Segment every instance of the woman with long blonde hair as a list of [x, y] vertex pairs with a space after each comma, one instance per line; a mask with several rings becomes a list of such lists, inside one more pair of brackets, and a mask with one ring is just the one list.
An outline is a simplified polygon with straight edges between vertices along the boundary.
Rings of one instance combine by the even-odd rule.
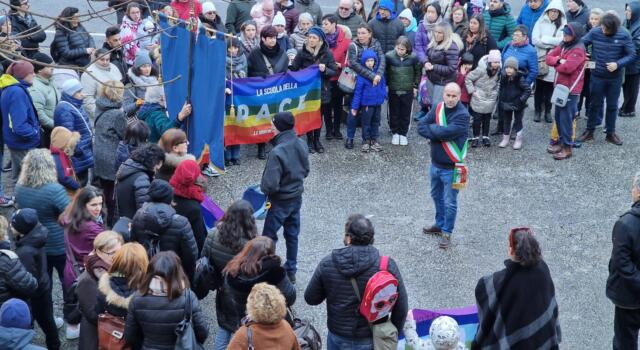
[[459, 51], [462, 46], [459, 39], [452, 31], [451, 26], [447, 23], [438, 23], [433, 30], [433, 39], [429, 44], [427, 50], [426, 61], [424, 65], [426, 73], [430, 81], [433, 84], [432, 95], [433, 106], [442, 101], [442, 94], [444, 90], [444, 86], [449, 83], [455, 82], [457, 69], [459, 58]]

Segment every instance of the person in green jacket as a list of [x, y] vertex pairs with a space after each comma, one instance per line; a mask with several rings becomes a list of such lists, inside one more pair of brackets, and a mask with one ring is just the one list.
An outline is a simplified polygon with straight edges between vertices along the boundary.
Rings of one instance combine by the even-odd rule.
[[[30, 95], [37, 113], [40, 124], [44, 131], [41, 136], [41, 146], [48, 148], [50, 143], [50, 138], [51, 132], [54, 126], [54, 111], [59, 101], [59, 96], [52, 79], [53, 73], [53, 68], [38, 64], [34, 64], [34, 68], [35, 76], [32, 84], [28, 89]], [[34, 60], [44, 64], [53, 64], [52, 58], [45, 54], [38, 52], [33, 57]]]
[[227, 8], [225, 27], [228, 33], [235, 34], [241, 32], [241, 25], [245, 22], [252, 19], [250, 12], [252, 7], [256, 4], [256, 0], [231, 0]]
[[191, 114], [192, 110], [191, 104], [185, 103], [175, 119], [172, 120], [169, 116], [166, 109], [166, 103], [164, 90], [162, 86], [152, 86], [147, 88], [145, 95], [144, 102], [138, 113], [138, 118], [143, 121], [148, 125], [150, 132], [148, 141], [151, 143], [157, 143], [165, 131], [171, 128], [180, 128], [184, 120]]
[[483, 15], [484, 17], [485, 25], [489, 33], [496, 42], [499, 50], [502, 50], [511, 40], [512, 35], [516, 27], [516, 22], [511, 14], [511, 10], [509, 4], [505, 3], [504, 0], [490, 0], [488, 9], [484, 11]]

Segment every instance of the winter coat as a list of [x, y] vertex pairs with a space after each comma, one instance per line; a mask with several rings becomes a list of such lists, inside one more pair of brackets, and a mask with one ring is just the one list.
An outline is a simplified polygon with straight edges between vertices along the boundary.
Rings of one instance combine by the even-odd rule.
[[132, 288], [128, 285], [128, 281], [127, 277], [116, 274], [105, 273], [100, 278], [98, 282], [98, 287], [96, 309], [96, 314], [98, 315], [106, 313], [119, 317], [127, 317], [129, 303], [133, 298], [136, 288]]
[[[595, 69], [591, 69], [591, 75], [603, 79], [614, 79], [620, 77], [627, 66], [633, 64], [637, 59], [636, 52], [636, 48], [629, 33], [625, 30], [621, 28], [612, 36], [607, 36], [604, 34], [601, 26], [592, 29], [582, 39], [583, 44], [587, 47], [591, 46], [592, 50], [591, 57], [591, 61], [595, 61]], [[608, 62], [615, 62], [619, 65], [615, 72], [608, 72], [606, 65]]]
[[418, 57], [421, 63], [424, 64], [427, 59], [427, 52], [428, 48], [431, 38], [432, 33], [432, 28], [437, 24], [442, 22], [442, 18], [438, 18], [437, 22], [430, 24], [425, 24], [426, 19], [423, 19], [418, 26], [417, 32], [415, 38], [415, 42], [413, 46], [413, 51]]
[[[360, 293], [364, 293], [367, 282], [379, 270], [380, 262], [380, 252], [372, 245], [363, 246], [351, 245], [343, 248], [333, 250], [331, 254], [323, 258], [316, 268], [304, 294], [305, 301], [310, 305], [318, 305], [326, 300], [327, 316], [327, 327], [331, 333], [351, 339], [356, 338], [371, 338], [372, 334], [368, 322], [358, 311], [360, 303], [351, 284], [351, 278], [355, 279]], [[398, 281], [398, 298], [391, 314], [391, 321], [399, 332], [404, 324], [408, 309], [408, 297], [398, 265], [393, 259], [389, 257], [388, 270]]]
[[94, 166], [93, 145], [92, 146], [93, 133], [88, 116], [82, 105], [82, 101], [63, 93], [61, 101], [56, 108], [54, 112], [54, 126], [62, 126], [73, 132], [76, 131], [80, 133], [80, 139], [76, 147], [72, 160], [73, 166], [76, 173], [80, 173]]
[[9, 299], [16, 298], [27, 300], [34, 295], [38, 287], [38, 281], [24, 266], [15, 252], [9, 250], [10, 246], [9, 242], [5, 241], [0, 244], [0, 305]]
[[173, 153], [165, 153], [165, 159], [161, 168], [157, 172], [154, 178], [164, 180], [168, 182], [170, 180], [179, 164], [185, 160], [196, 160], [195, 156], [191, 154], [178, 155]]
[[461, 91], [460, 98], [460, 102], [467, 105], [468, 106], [471, 98], [467, 90], [465, 83], [466, 76], [472, 71], [470, 70], [466, 72], [468, 73], [464, 74], [463, 74], [460, 69], [459, 69], [456, 74], [456, 84], [460, 87]]
[[637, 269], [640, 264], [640, 201], [633, 204], [632, 208], [620, 217], [615, 224], [612, 233], [612, 250], [611, 257], [609, 261], [609, 274], [606, 285], [606, 295], [616, 306], [629, 309], [640, 309], [640, 270]]
[[294, 49], [299, 52], [303, 49], [305, 44], [306, 44], [308, 31], [304, 31], [304, 33], [299, 27], [295, 27], [294, 31], [290, 36], [290, 40], [291, 44]]
[[2, 89], [0, 100], [0, 109], [2, 113], [2, 132], [4, 142], [9, 149], [24, 150], [29, 150], [40, 146], [40, 128], [37, 113], [27, 89], [29, 85], [22, 81], [17, 80], [11, 75], [5, 74], [0, 77], [0, 89]]
[[296, 299], [296, 290], [289, 280], [284, 269], [280, 264], [280, 259], [276, 256], [264, 256], [261, 261], [261, 270], [254, 276], [248, 276], [241, 273], [237, 276], [225, 275], [224, 284], [222, 288], [226, 290], [224, 294], [224, 300], [222, 304], [222, 316], [218, 312], [218, 325], [229, 332], [235, 332], [241, 325], [240, 321], [246, 314], [246, 305], [248, 296], [253, 286], [259, 283], [265, 282], [278, 288], [285, 298], [287, 307], [293, 305]]
[[323, 14], [321, 7], [313, 0], [295, 0], [295, 7], [299, 12], [301, 14], [306, 12], [310, 14], [317, 25], [321, 27]]
[[146, 123], [150, 130], [148, 141], [150, 143], [157, 143], [160, 139], [163, 133], [169, 129], [174, 128], [180, 128], [183, 123], [176, 118], [172, 120], [167, 113], [166, 108], [158, 104], [154, 103], [153, 104], [145, 103], [138, 112], [138, 118]]
[[290, 68], [293, 71], [301, 70], [315, 64], [324, 64], [325, 68], [324, 72], [320, 72], [321, 80], [321, 104], [327, 104], [331, 102], [331, 86], [329, 82], [329, 79], [337, 75], [337, 65], [332, 53], [325, 41], [322, 45], [315, 56], [309, 50], [306, 46], [298, 52]]
[[500, 81], [500, 87], [498, 100], [499, 104], [498, 107], [503, 110], [508, 110], [504, 107], [509, 107], [509, 110], [521, 110], [527, 107], [527, 101], [530, 96], [532, 91], [531, 86], [526, 77], [525, 72], [521, 71], [517, 71], [513, 77], [507, 77], [503, 70], [503, 72]]
[[338, 26], [336, 29], [338, 33], [335, 47], [330, 49], [334, 58], [335, 62], [341, 66], [337, 67], [336, 74], [330, 78], [330, 81], [337, 81], [342, 71], [342, 67], [344, 67], [348, 64], [347, 59], [347, 53], [349, 49], [351, 43], [350, 39], [347, 38], [346, 33], [343, 29]]
[[408, 93], [413, 93], [413, 89], [417, 89], [421, 78], [422, 66], [416, 55], [412, 53], [401, 57], [397, 54], [395, 50], [391, 50], [385, 54], [386, 62], [386, 81], [390, 91]]
[[510, 260], [504, 262], [506, 268], [480, 279], [475, 289], [475, 293], [479, 317], [479, 327], [470, 349], [486, 349], [490, 348], [531, 350], [536, 349], [558, 349], [561, 341], [558, 306], [556, 301], [554, 284], [547, 265], [543, 260], [528, 268]]
[[136, 150], [139, 146], [133, 146], [128, 144], [121, 140], [118, 144], [116, 151], [116, 158], [114, 166], [115, 172], [116, 170], [116, 175], [121, 166], [129, 157], [132, 152]]
[[[70, 232], [71, 230], [69, 226], [65, 227], [66, 243], [68, 246], [69, 253], [73, 254], [74, 257], [77, 264], [84, 266], [84, 262], [87, 255], [93, 251], [93, 241], [97, 235], [104, 231], [104, 223], [93, 220], [87, 220], [80, 224], [79, 230], [76, 232]], [[67, 253], [64, 275], [64, 286], [65, 290], [68, 290], [77, 277], [72, 260], [71, 256]]]
[[[556, 83], [561, 84], [569, 88], [574, 84], [576, 84], [570, 93], [573, 95], [580, 95], [583, 89], [584, 77], [583, 70], [587, 60], [586, 51], [582, 43], [578, 43], [574, 46], [567, 50], [559, 46], [553, 49], [546, 57], [546, 63], [551, 67], [555, 67], [555, 71], [557, 72], [557, 78]], [[559, 64], [560, 58], [565, 60], [564, 64]], [[577, 81], [579, 76], [581, 80]]]
[[96, 102], [97, 108], [96, 110], [94, 147], [95, 151], [95, 163], [94, 176], [106, 180], [115, 181], [116, 172], [114, 168], [116, 153], [112, 151], [117, 148], [119, 142], [124, 139], [127, 126], [127, 120], [121, 102], [114, 102], [101, 95]]
[[54, 38], [51, 44], [50, 49], [51, 56], [56, 63], [62, 65], [67, 65], [83, 67], [87, 66], [91, 61], [91, 56], [86, 52], [87, 48], [95, 48], [96, 46], [93, 39], [81, 23], [74, 29], [69, 29], [67, 25], [63, 26], [57, 26]]
[[240, 28], [242, 24], [248, 20], [251, 20], [251, 16], [250, 14], [251, 8], [256, 4], [255, 0], [232, 0], [228, 5], [226, 14], [226, 18], [225, 25], [227, 32], [232, 34], [241, 33]]
[[271, 141], [273, 148], [268, 155], [260, 186], [262, 191], [270, 200], [281, 201], [293, 199], [300, 197], [304, 191], [304, 179], [308, 176], [310, 169], [308, 154], [308, 148], [306, 144], [296, 136], [295, 130], [291, 129], [277, 134]]
[[512, 39], [512, 35], [515, 30], [516, 26], [515, 20], [511, 14], [511, 7], [507, 2], [503, 3], [503, 7], [495, 11], [485, 10], [483, 14], [485, 25], [492, 38], [496, 41], [498, 49], [502, 50]]
[[[530, 39], [535, 47], [537, 52], [538, 61], [544, 61], [547, 54], [554, 48], [561, 44], [563, 39], [563, 29], [567, 22], [564, 13], [563, 5], [561, 0], [551, 0], [544, 14], [536, 23], [533, 29], [531, 38]], [[555, 23], [551, 22], [548, 16], [548, 11], [552, 9], [560, 11], [560, 16], [561, 24], [557, 28]], [[544, 77], [538, 76], [538, 79], [541, 79], [547, 82], [553, 82], [555, 77], [555, 69], [549, 65], [549, 71]]]
[[86, 270], [78, 277], [78, 283], [76, 289], [76, 293], [78, 297], [78, 307], [82, 315], [82, 318], [80, 326], [80, 334], [78, 348], [84, 350], [98, 350], [97, 320], [98, 314], [97, 315], [96, 310], [98, 287], [98, 280]]
[[[384, 76], [383, 76], [378, 84], [374, 86], [372, 81], [371, 81], [359, 75], [356, 78], [356, 83], [351, 104], [351, 109], [359, 110], [361, 107], [374, 106], [381, 106], [385, 101], [387, 94], [386, 82]], [[363, 56], [362, 64], [364, 67], [364, 61], [367, 59]]]
[[528, 84], [532, 84], [537, 77], [538, 69], [538, 61], [537, 52], [535, 48], [528, 44], [518, 47], [510, 43], [504, 49], [502, 53], [502, 62], [506, 62], [506, 59], [510, 57], [514, 57], [517, 58], [519, 70], [525, 71]]
[[103, 83], [110, 81], [121, 81], [123, 76], [114, 64], [110, 63], [108, 68], [101, 67], [98, 63], [93, 63], [86, 69], [91, 75], [83, 73], [80, 80], [82, 84], [82, 94], [84, 95], [83, 106], [89, 115], [91, 120], [95, 120], [96, 101], [99, 97], [99, 93]]
[[52, 288], [47, 270], [47, 259], [45, 247], [47, 240], [48, 230], [38, 222], [37, 226], [25, 235], [16, 240], [16, 247], [15, 252], [26, 269], [38, 282], [37, 288], [34, 293], [34, 296], [41, 297], [50, 292]]
[[299, 350], [300, 346], [297, 340], [296, 335], [287, 321], [283, 320], [275, 324], [251, 322], [248, 326], [240, 327], [233, 336], [227, 348], [229, 350], [243, 350], [248, 349], [248, 328], [251, 328], [252, 334], [252, 344], [257, 349], [270, 349], [293, 350]]
[[539, 18], [543, 16], [551, 0], [543, 0], [542, 5], [536, 10], [532, 10], [528, 4], [528, 3], [523, 6], [516, 21], [516, 25], [525, 25], [528, 29], [529, 32], [527, 34], [530, 39], [532, 36], [532, 31], [535, 25]]
[[286, 34], [287, 33], [282, 33], [282, 35], [277, 37], [277, 42], [280, 48], [282, 48], [285, 52], [286, 53], [289, 49], [293, 48], [293, 46], [289, 38]]
[[46, 33], [36, 21], [32, 14], [28, 13], [23, 17], [17, 11], [11, 10], [9, 13], [9, 18], [11, 22], [12, 30], [13, 35], [17, 35], [21, 37], [20, 44], [23, 49], [23, 54], [27, 57], [32, 58], [34, 54], [38, 52], [39, 48], [39, 44], [46, 40]]
[[131, 239], [147, 247], [153, 238], [152, 234], [159, 235], [158, 239], [160, 251], [174, 251], [181, 259], [183, 268], [190, 281], [193, 281], [195, 263], [199, 256], [198, 248], [189, 222], [184, 216], [178, 215], [173, 207], [165, 203], [148, 202], [144, 204], [140, 210], [138, 210], [134, 217], [134, 222], [144, 222], [144, 230], [134, 226], [132, 229]]
[[405, 28], [401, 21], [393, 16], [392, 17], [394, 18], [382, 19], [378, 15], [368, 23], [373, 32], [373, 37], [377, 39], [380, 42], [382, 51], [387, 52], [394, 49], [397, 38], [404, 35]]
[[587, 4], [583, 4], [578, 11], [574, 13], [569, 10], [566, 11], [565, 14], [567, 18], [567, 23], [574, 22], [582, 23], [586, 32], [590, 29], [589, 19], [590, 15], [590, 10]]
[[[74, 170], [71, 159], [63, 152], [59, 150], [52, 150], [51, 152], [56, 168], [58, 183], [65, 187], [68, 191], [68, 193], [72, 193], [76, 190], [81, 187]], [[66, 163], [68, 166], [63, 165], [62, 158], [66, 159]], [[68, 174], [65, 174], [65, 170], [67, 170]]]
[[202, 214], [200, 202], [194, 199], [182, 197], [178, 195], [174, 195], [174, 208], [177, 214], [185, 217], [189, 222], [198, 248], [198, 252], [201, 252], [207, 235], [207, 231]]
[[260, 47], [254, 49], [249, 55], [247, 59], [248, 67], [248, 77], [266, 77], [271, 75], [265, 61], [265, 57], [269, 62], [273, 70], [273, 73], [283, 73], [287, 71], [289, 62], [288, 57], [284, 50], [280, 49], [276, 43], [278, 50], [276, 54], [270, 57], [266, 52], [262, 43], [260, 43]]
[[418, 25], [415, 18], [412, 18], [409, 26], [405, 28], [404, 34], [410, 42], [412, 48], [415, 47], [415, 43], [418, 26]]
[[48, 256], [60, 256], [65, 254], [64, 229], [58, 222], [58, 218], [64, 211], [70, 202], [70, 200], [64, 187], [58, 183], [49, 183], [37, 188], [28, 187], [17, 184], [15, 190], [15, 201], [18, 208], [31, 208], [37, 211], [38, 219], [42, 226], [46, 228], [48, 232], [45, 248]]
[[433, 66], [433, 70], [427, 71], [426, 73], [430, 81], [435, 85], [440, 85], [444, 86], [448, 83], [455, 81], [459, 58], [459, 50], [456, 44], [452, 42], [450, 47], [446, 51], [435, 47], [427, 48], [427, 57], [426, 62], [430, 62]]
[[[170, 6], [175, 9], [178, 14], [179, 18], [186, 21], [190, 18], [190, 13], [191, 9], [189, 1], [177, 0], [171, 0]], [[196, 19], [202, 12], [202, 3], [197, 0], [194, 4], [194, 12]]]
[[476, 39], [472, 44], [468, 44], [466, 38], [461, 38], [464, 45], [464, 49], [460, 53], [460, 58], [464, 53], [468, 52], [472, 54], [474, 59], [472, 69], [476, 68], [480, 59], [486, 55], [488, 55], [490, 50], [498, 49], [497, 43], [491, 35], [490, 33], [486, 32], [485, 35], [486, 35], [484, 39], [480, 41]]
[[150, 184], [154, 177], [153, 171], [146, 168], [141, 164], [131, 159], [127, 159], [120, 167], [116, 174], [115, 194], [117, 209], [117, 215], [132, 218], [136, 212], [145, 202], [149, 201], [149, 197], [148, 192]]
[[436, 124], [436, 107], [432, 108], [427, 115], [419, 124], [418, 129], [418, 133], [431, 141], [431, 161], [434, 166], [443, 169], [453, 169], [455, 165], [446, 152], [442, 143], [451, 141], [456, 143], [460, 150], [463, 148], [468, 136], [470, 117], [469, 113], [462, 103], [459, 102], [454, 108], [449, 108], [444, 105], [447, 124], [446, 126], [440, 126]]
[[297, 26], [300, 13], [295, 7], [294, 1], [290, 0], [286, 6], [279, 3], [274, 3], [274, 11], [276, 14], [279, 10], [282, 13], [285, 19], [285, 29], [288, 34], [292, 34]]
[[187, 300], [189, 301], [192, 314], [191, 322], [197, 343], [204, 344], [208, 336], [209, 327], [195, 295], [189, 288], [185, 291], [191, 295], [187, 298], [184, 290], [182, 295], [170, 301], [167, 296], [151, 295], [141, 295], [136, 293], [130, 303], [125, 328], [124, 337], [128, 343], [134, 344], [134, 348], [140, 347], [144, 350], [174, 350], [177, 338], [175, 331], [178, 325], [184, 318]]
[[628, 64], [625, 68], [625, 74], [628, 75], [640, 74], [640, 2], [636, 1], [632, 1], [627, 4], [631, 11], [631, 17], [629, 20], [625, 20], [624, 27], [628, 30], [635, 48], [636, 57], [632, 63]]
[[124, 84], [128, 83], [127, 77], [126, 75], [128, 67], [125, 61], [123, 49], [122, 48], [115, 50], [105, 41], [101, 47], [111, 51], [110, 58], [110, 62], [117, 67], [121, 74], [123, 78], [122, 82]]
[[[348, 57], [349, 67], [360, 76], [372, 81], [373, 81], [376, 75], [384, 77], [386, 66], [385, 55], [379, 42], [375, 38], [371, 38], [370, 44], [366, 45], [361, 44], [357, 39], [353, 40], [348, 50]], [[362, 62], [362, 54], [367, 49], [372, 49], [376, 54], [376, 59], [377, 67], [372, 71], [367, 68]]]
[[493, 76], [489, 76], [489, 70], [488, 56], [485, 56], [480, 60], [477, 68], [467, 74], [465, 81], [465, 86], [467, 91], [471, 97], [470, 106], [474, 112], [485, 114], [493, 113], [497, 102], [500, 78], [501, 72], [500, 67]]
[[0, 327], [0, 348], [10, 350], [43, 350], [45, 348], [31, 344], [36, 334], [35, 330], [31, 329], [13, 328]]
[[357, 32], [358, 26], [365, 23], [364, 19], [359, 15], [356, 14], [354, 9], [351, 14], [346, 18], [344, 18], [339, 15], [339, 11], [334, 12], [336, 17], [338, 25], [343, 25], [349, 28], [349, 29], [354, 37]]
[[40, 124], [44, 129], [51, 130], [54, 126], [54, 111], [59, 101], [59, 95], [53, 84], [52, 80], [43, 78], [36, 74], [31, 85], [28, 89], [30, 95], [34, 106], [37, 113]]

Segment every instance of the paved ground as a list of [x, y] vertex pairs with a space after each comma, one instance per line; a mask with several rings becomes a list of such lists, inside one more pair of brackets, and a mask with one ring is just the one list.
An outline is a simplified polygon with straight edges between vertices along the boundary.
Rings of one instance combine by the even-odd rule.
[[[474, 303], [474, 287], [480, 277], [501, 268], [507, 249], [506, 235], [510, 226], [531, 225], [542, 244], [544, 256], [551, 269], [557, 290], [563, 334], [563, 349], [609, 349], [612, 335], [613, 307], [604, 294], [610, 248], [610, 233], [614, 222], [630, 205], [630, 178], [638, 170], [640, 145], [637, 119], [619, 119], [619, 133], [625, 143], [621, 148], [605, 143], [603, 134], [598, 134], [598, 140], [576, 151], [573, 159], [563, 162], [554, 161], [545, 152], [550, 125], [531, 123], [532, 113], [527, 112], [525, 147], [520, 151], [495, 147], [471, 150], [468, 159], [471, 175], [469, 187], [459, 195], [460, 207], [453, 248], [448, 251], [438, 250], [436, 240], [423, 235], [420, 228], [431, 223], [434, 211], [428, 192], [429, 145], [411, 129], [409, 147], [391, 146], [385, 125], [382, 129], [384, 152], [377, 154], [362, 154], [358, 151], [346, 151], [339, 142], [326, 143], [327, 154], [311, 156], [312, 171], [306, 183], [303, 208], [296, 310], [302, 316], [313, 320], [322, 333], [326, 333], [324, 306], [308, 307], [303, 299], [304, 288], [319, 260], [333, 249], [341, 246], [344, 221], [350, 213], [358, 212], [371, 215], [376, 228], [376, 247], [399, 262], [409, 293], [410, 307], [435, 308], [465, 306]], [[210, 181], [209, 194], [225, 207], [239, 197], [246, 186], [259, 182], [263, 162], [253, 158], [255, 148], [243, 148], [243, 166], [230, 168], [225, 176]], [[32, 2], [33, 10], [52, 15], [58, 14], [63, 7], [73, 5], [87, 11], [87, 2], [64, 0]], [[213, 297], [209, 296], [203, 303], [212, 328], [210, 340], [214, 339], [215, 317]], [[107, 23], [96, 18], [86, 25], [90, 31], [102, 32]], [[623, 11], [623, 1], [615, 0], [607, 3], [606, 7]], [[335, 8], [335, 1], [321, 0], [324, 9]], [[224, 14], [225, 3], [215, 0], [220, 11]], [[104, 2], [92, 2], [96, 8], [104, 8]], [[75, 342], [65, 343], [65, 348], [76, 348]], [[282, 256], [284, 243], [277, 245]]]

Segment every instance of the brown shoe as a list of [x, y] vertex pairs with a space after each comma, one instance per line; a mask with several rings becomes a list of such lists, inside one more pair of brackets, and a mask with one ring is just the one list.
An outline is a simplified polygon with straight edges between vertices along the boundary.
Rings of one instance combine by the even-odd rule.
[[623, 143], [619, 137], [614, 133], [607, 134], [606, 141], [615, 145], [620, 146], [623, 144]]
[[562, 150], [562, 146], [559, 144], [552, 144], [554, 145], [549, 145], [547, 148], [547, 152], [551, 154], [554, 154], [559, 152]]
[[587, 130], [576, 140], [580, 142], [585, 142], [594, 140], [594, 135], [593, 131], [589, 130]]
[[441, 234], [442, 230], [438, 227], [434, 225], [430, 227], [424, 227], [423, 229], [423, 233], [429, 235], [437, 235]]
[[562, 147], [560, 152], [554, 154], [553, 157], [554, 159], [559, 160], [564, 160], [570, 158], [572, 155], [572, 148], [570, 147]]

